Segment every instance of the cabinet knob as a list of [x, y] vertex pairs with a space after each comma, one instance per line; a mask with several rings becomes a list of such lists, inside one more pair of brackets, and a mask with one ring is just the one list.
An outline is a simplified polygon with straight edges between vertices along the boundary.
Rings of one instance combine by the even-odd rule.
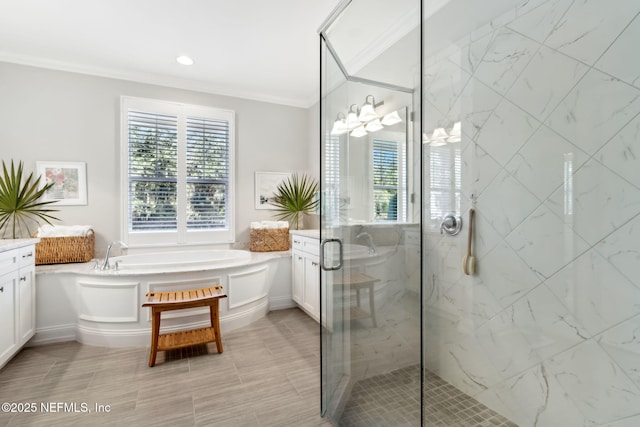
[[19, 280], [21, 281], [25, 281], [27, 280], [26, 276], [21, 276]]
[[312, 266], [318, 267], [316, 266], [320, 265], [316, 262], [312, 262]]
[[33, 252], [29, 252], [28, 254], [23, 254], [22, 257], [23, 258], [33, 257]]
[[4, 287], [0, 287], [0, 293], [3, 293], [4, 291]]

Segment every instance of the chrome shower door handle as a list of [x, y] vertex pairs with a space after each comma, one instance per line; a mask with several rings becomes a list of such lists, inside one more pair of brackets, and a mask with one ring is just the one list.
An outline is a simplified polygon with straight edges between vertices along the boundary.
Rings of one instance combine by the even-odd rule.
[[[328, 271], [332, 271], [339, 270], [343, 265], [343, 250], [342, 241], [339, 239], [332, 238], [330, 239], [325, 239], [321, 242], [320, 253], [320, 265], [323, 270]], [[326, 245], [329, 244], [337, 244], [338, 246], [339, 254], [338, 263], [334, 265], [327, 266], [325, 263], [326, 259]]]
[[444, 216], [440, 226], [440, 234], [446, 233], [453, 236], [458, 234], [461, 230], [462, 226], [462, 218], [451, 213]]

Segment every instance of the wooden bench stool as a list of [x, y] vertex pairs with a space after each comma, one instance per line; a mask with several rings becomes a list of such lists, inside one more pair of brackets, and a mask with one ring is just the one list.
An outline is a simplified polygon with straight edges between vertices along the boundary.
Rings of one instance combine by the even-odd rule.
[[[212, 286], [212, 287], [171, 292], [151, 292], [146, 294], [147, 299], [142, 307], [151, 307], [152, 313], [152, 330], [149, 366], [153, 367], [155, 363], [157, 352], [187, 347], [204, 343], [215, 342], [219, 353], [223, 352], [219, 323], [219, 299], [228, 297], [223, 293], [223, 286]], [[175, 310], [186, 309], [209, 306], [211, 327], [160, 334], [161, 312]]]
[[[350, 289], [356, 291], [356, 307], [351, 307], [351, 320], [356, 320], [364, 318], [371, 318], [374, 329], [377, 325], [375, 309], [374, 284], [380, 280], [362, 273], [347, 273], [341, 278], [336, 278], [333, 283], [334, 286], [349, 286]], [[367, 312], [361, 309], [360, 291], [364, 289], [368, 289], [369, 305], [369, 311]]]

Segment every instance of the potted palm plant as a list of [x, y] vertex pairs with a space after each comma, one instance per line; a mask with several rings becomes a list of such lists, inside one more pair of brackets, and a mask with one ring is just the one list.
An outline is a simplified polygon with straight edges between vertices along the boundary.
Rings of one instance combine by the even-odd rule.
[[277, 212], [275, 215], [278, 219], [287, 220], [291, 224], [292, 228], [299, 229], [302, 225], [303, 219], [302, 215], [310, 212], [316, 209], [318, 202], [316, 195], [318, 188], [318, 184], [316, 180], [305, 174], [300, 176], [294, 173], [292, 176], [286, 179], [277, 186], [272, 204], [276, 207]]
[[12, 159], [10, 169], [2, 160], [2, 176], [0, 176], [0, 236], [4, 239], [7, 235], [11, 238], [29, 237], [32, 233], [29, 225], [36, 226], [42, 221], [51, 224], [50, 220], [59, 220], [49, 213], [57, 211], [46, 207], [56, 201], [40, 201], [41, 196], [54, 184], [50, 182], [39, 189], [40, 177], [34, 179], [33, 172], [23, 181], [23, 164], [21, 160], [16, 168]]

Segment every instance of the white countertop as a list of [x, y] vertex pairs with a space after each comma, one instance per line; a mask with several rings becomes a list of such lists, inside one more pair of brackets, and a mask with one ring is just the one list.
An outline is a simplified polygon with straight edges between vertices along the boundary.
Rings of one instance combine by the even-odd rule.
[[38, 243], [41, 240], [38, 238], [30, 238], [26, 239], [0, 239], [0, 252], [2, 252], [22, 247]]
[[288, 251], [262, 252], [251, 252], [251, 258], [240, 263], [227, 265], [201, 266], [169, 267], [164, 270], [161, 268], [126, 270], [119, 270], [111, 269], [103, 271], [94, 269], [94, 262], [41, 265], [36, 266], [36, 274], [84, 274], [98, 277], [108, 275], [129, 276], [155, 274], [165, 274], [186, 272], [205, 271], [223, 268], [234, 268], [263, 263], [275, 258], [290, 258], [292, 252]]
[[303, 236], [315, 238], [319, 238], [320, 236], [320, 230], [318, 229], [309, 229], [305, 230], [290, 230], [290, 234], [298, 235]]

